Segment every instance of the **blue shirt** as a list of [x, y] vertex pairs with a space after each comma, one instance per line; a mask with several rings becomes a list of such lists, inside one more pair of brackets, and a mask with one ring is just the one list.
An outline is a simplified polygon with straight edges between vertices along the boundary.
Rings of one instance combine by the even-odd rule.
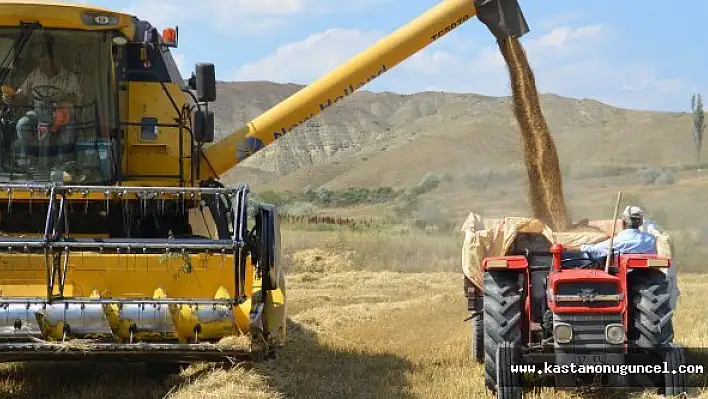
[[[636, 229], [625, 229], [617, 234], [613, 241], [614, 254], [623, 253], [630, 253], [653, 254], [657, 253], [655, 236], [649, 233]], [[608, 240], [592, 245], [581, 245], [580, 250], [587, 253], [587, 255], [594, 259], [598, 259], [608, 255], [609, 238]]]

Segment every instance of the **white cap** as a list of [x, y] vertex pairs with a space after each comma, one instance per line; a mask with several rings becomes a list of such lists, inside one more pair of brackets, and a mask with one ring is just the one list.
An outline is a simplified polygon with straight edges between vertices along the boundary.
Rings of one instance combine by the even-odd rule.
[[643, 218], [643, 210], [638, 206], [634, 205], [630, 205], [625, 208], [625, 209], [623, 213], [623, 217], [628, 218]]

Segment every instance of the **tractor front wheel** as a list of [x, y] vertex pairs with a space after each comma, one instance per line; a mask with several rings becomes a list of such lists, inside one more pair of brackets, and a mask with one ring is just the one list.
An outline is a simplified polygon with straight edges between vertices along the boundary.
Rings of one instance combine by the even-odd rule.
[[520, 273], [511, 271], [489, 271], [484, 273], [483, 281], [484, 287], [484, 313], [483, 317], [484, 333], [483, 339], [485, 355], [484, 361], [485, 369], [485, 384], [490, 390], [498, 392], [498, 368], [507, 366], [497, 364], [497, 351], [501, 344], [510, 345], [516, 348], [520, 348], [522, 344], [522, 335], [521, 331], [522, 319], [522, 300], [520, 280]]

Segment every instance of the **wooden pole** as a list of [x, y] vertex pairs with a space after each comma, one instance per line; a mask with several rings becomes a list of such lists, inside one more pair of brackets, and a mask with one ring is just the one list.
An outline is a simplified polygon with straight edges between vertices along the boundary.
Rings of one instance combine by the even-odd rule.
[[623, 192], [619, 191], [617, 197], [616, 203], [614, 211], [613, 221], [612, 232], [610, 239], [607, 255], [605, 267], [605, 273], [609, 273], [609, 267], [611, 262], [611, 258], [614, 256], [613, 251], [613, 243], [616, 229], [618, 213], [621, 200], [622, 193]]

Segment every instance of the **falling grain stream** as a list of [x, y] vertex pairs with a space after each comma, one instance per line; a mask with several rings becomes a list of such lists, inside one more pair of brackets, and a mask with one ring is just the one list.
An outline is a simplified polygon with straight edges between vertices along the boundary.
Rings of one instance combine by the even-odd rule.
[[510, 77], [514, 112], [520, 128], [522, 138], [523, 154], [528, 176], [529, 192], [529, 203], [533, 217], [539, 219], [557, 231], [565, 231], [571, 226], [563, 196], [562, 179], [557, 151], [541, 109], [540, 102], [535, 83], [535, 79], [524, 50], [518, 39], [514, 37], [510, 37], [498, 42], [502, 54], [506, 62]]

